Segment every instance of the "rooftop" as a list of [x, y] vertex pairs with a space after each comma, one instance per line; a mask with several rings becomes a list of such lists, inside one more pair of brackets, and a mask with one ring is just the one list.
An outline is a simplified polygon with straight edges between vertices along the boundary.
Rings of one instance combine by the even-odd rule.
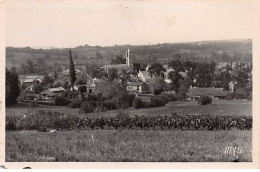
[[[69, 75], [69, 69], [68, 69], [66, 70], [65, 70], [62, 72], [64, 76], [65, 75]], [[79, 69], [75, 69], [75, 73], [77, 74], [78, 73], [82, 73]]]
[[142, 73], [145, 78], [151, 78], [149, 74], [149, 72], [145, 71], [141, 71], [138, 73]]
[[143, 84], [143, 82], [129, 82], [128, 81], [127, 86], [142, 86]]
[[228, 91], [223, 91], [223, 88], [202, 88], [195, 87], [188, 89], [188, 91], [187, 95], [190, 96], [204, 96], [208, 95], [219, 96], [225, 96], [230, 92]]
[[128, 65], [126, 64], [113, 64], [109, 65], [106, 65], [99, 68], [115, 68], [124, 67], [128, 67]]
[[66, 91], [63, 87], [59, 87], [55, 88], [49, 88], [48, 90], [53, 92]]

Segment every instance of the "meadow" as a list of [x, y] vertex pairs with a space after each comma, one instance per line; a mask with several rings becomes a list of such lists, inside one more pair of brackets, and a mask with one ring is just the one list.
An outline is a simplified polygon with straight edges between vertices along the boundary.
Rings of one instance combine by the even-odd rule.
[[[252, 101], [240, 100], [213, 100], [213, 104], [205, 105], [207, 106], [200, 105], [195, 101], [177, 102], [170, 104], [166, 104], [166, 106], [153, 108], [147, 108], [135, 109], [131, 107], [123, 110], [132, 115], [145, 115], [150, 116], [165, 115], [169, 115], [172, 113], [176, 113], [181, 115], [196, 114], [203, 114], [226, 115], [237, 115], [241, 116], [243, 115], [247, 116], [251, 116], [252, 110]], [[71, 109], [66, 107], [54, 106], [43, 105], [39, 105], [39, 107], [33, 108], [29, 108], [27, 103], [20, 103], [10, 108], [6, 108], [6, 115], [27, 114], [31, 114], [36, 113], [40, 110], [46, 110], [54, 112], [59, 112], [63, 113], [67, 115], [74, 115], [80, 117], [101, 117], [99, 116], [106, 117], [112, 117], [116, 115], [118, 110], [114, 110], [103, 112], [97, 112], [84, 114], [79, 112], [79, 109]]]
[[[210, 132], [206, 131], [131, 131], [127, 130], [119, 131], [97, 131], [80, 130], [78, 131], [64, 131], [53, 133], [43, 133], [32, 131], [6, 132], [6, 161], [19, 162], [24, 161], [28, 162], [35, 161], [51, 161], [68, 162], [72, 161], [81, 162], [111, 162], [123, 161], [134, 162], [205, 162], [248, 161], [252, 161], [251, 154], [251, 142], [252, 138], [251, 131], [214, 131]], [[225, 152], [226, 147], [239, 148], [239, 152]]]
[[[228, 162], [226, 161], [245, 162], [252, 161], [252, 130], [204, 131], [161, 130], [157, 131], [153, 130], [75, 130], [69, 131], [45, 132], [38, 132], [33, 130], [11, 131], [6, 131], [6, 161], [18, 162], [39, 161], [54, 161], [65, 162], [70, 161], [93, 162], [98, 161], [102, 162], [113, 161], [156, 162], [160, 161], [169, 162]], [[149, 116], [164, 115], [170, 115], [171, 111], [182, 115], [191, 114], [234, 115], [238, 116], [243, 115], [251, 116], [252, 101], [216, 101], [211, 105], [202, 106], [194, 102], [178, 102], [161, 107], [145, 109], [134, 109], [130, 108], [125, 110], [132, 115], [145, 115]], [[19, 115], [24, 114], [26, 115], [36, 113], [40, 110], [47, 110], [55, 112], [61, 112], [68, 115], [74, 115], [80, 117], [93, 117], [104, 116], [106, 117], [115, 116], [116, 111], [112, 111], [84, 114], [78, 112], [78, 109], [72, 109], [64, 107], [50, 106], [45, 106], [41, 105], [35, 108], [26, 107], [26, 104], [19, 104], [14, 107], [6, 109], [6, 115]], [[232, 148], [228, 153], [227, 148]], [[233, 148], [237, 151], [232, 152]]]

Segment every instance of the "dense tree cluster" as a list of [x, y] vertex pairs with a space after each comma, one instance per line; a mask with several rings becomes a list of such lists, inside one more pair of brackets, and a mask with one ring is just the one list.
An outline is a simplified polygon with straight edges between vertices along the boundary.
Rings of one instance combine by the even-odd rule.
[[18, 76], [16, 72], [16, 70], [17, 69], [13, 68], [10, 70], [9, 71], [6, 67], [6, 86], [5, 84], [6, 88], [6, 106], [7, 106], [17, 103], [17, 99], [20, 93], [19, 84]]

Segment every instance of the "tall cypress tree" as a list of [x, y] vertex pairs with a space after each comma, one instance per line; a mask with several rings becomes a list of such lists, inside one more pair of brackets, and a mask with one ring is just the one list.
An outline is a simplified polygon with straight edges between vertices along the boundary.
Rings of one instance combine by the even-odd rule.
[[70, 60], [69, 72], [70, 78], [70, 82], [72, 89], [72, 95], [74, 98], [74, 87], [76, 80], [76, 74], [74, 66], [74, 62], [73, 62], [71, 50], [69, 50], [70, 58], [69, 56]]

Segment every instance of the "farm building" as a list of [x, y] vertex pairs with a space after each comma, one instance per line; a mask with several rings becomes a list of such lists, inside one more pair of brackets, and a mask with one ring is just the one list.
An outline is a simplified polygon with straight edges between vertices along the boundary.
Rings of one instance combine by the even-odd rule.
[[41, 95], [44, 95], [48, 97], [59, 96], [61, 96], [66, 90], [62, 87], [58, 87], [56, 88], [50, 88], [46, 90], [45, 89], [42, 93], [41, 91]]
[[83, 86], [81, 87], [86, 87], [86, 93], [89, 94], [93, 93], [93, 92], [95, 88], [95, 84], [88, 83], [86, 84], [78, 85], [74, 86], [74, 90], [76, 90], [76, 92], [79, 88], [79, 87]]
[[146, 84], [142, 82], [128, 82], [127, 85], [127, 91], [131, 93], [146, 93], [148, 88], [147, 84]]
[[22, 85], [26, 88], [32, 86], [30, 85], [35, 85], [36, 82], [42, 82], [42, 81], [44, 77], [45, 76], [39, 75], [21, 75], [20, 74], [19, 79], [21, 83], [21, 85]]
[[188, 88], [187, 97], [188, 95], [188, 100], [197, 100], [202, 96], [208, 96], [212, 98], [213, 99], [225, 99], [226, 95], [230, 92], [228, 91], [223, 91], [223, 88], [202, 88], [194, 87], [189, 89]]

